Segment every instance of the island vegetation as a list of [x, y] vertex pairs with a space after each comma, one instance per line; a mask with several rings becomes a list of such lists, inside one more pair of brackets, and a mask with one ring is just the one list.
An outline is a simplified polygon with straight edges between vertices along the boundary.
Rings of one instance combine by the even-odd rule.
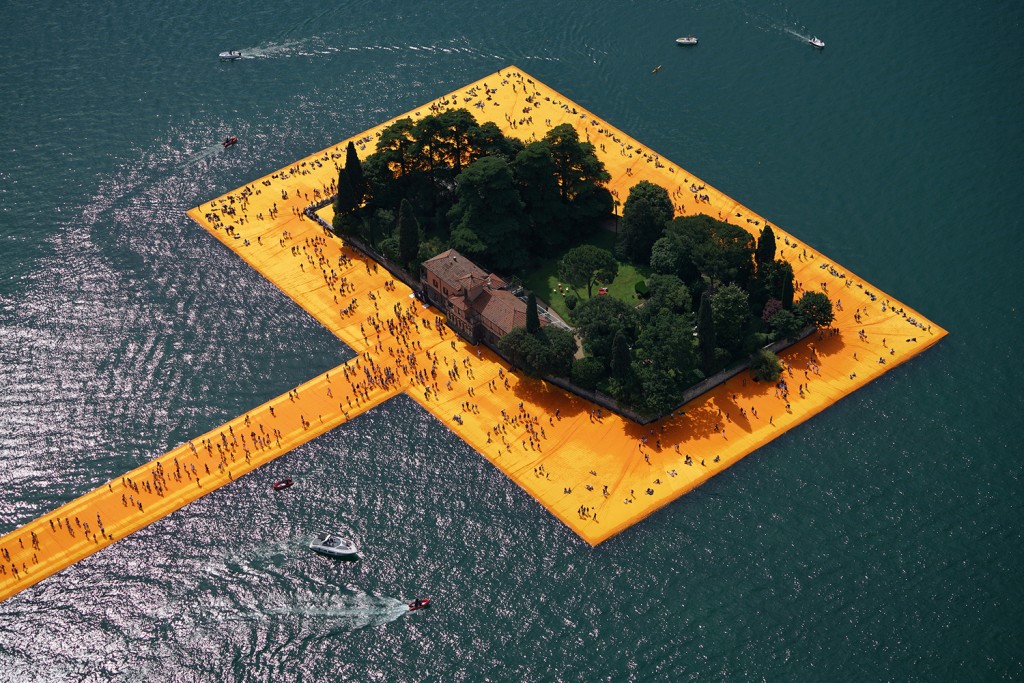
[[827, 327], [833, 319], [831, 302], [823, 292], [806, 292], [796, 301], [793, 266], [776, 256], [775, 234], [766, 224], [757, 238], [741, 227], [705, 215], [677, 216], [667, 189], [643, 180], [632, 187], [618, 217], [618, 202], [605, 186], [610, 178], [591, 143], [582, 141], [569, 123], [554, 127], [541, 139], [527, 142], [506, 135], [493, 123], [478, 123], [467, 109], [455, 109], [417, 119], [400, 119], [380, 132], [376, 151], [361, 162], [351, 142], [339, 175], [333, 228], [341, 235], [355, 235], [414, 275], [422, 262], [452, 247], [491, 271], [532, 286], [573, 329], [540, 324], [535, 293], [528, 295], [526, 325], [503, 336], [497, 348], [527, 374], [567, 377], [581, 389], [603, 392], [643, 415], [659, 415], [680, 405], [685, 390], [712, 374], [740, 362], [749, 362], [755, 378], [775, 381], [783, 367], [765, 345], [795, 337], [808, 326]]

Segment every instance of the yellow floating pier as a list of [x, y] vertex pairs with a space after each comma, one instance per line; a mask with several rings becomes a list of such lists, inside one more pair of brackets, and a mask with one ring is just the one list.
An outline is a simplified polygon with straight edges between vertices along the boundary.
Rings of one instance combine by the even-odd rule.
[[[0, 601], [400, 393], [407, 393], [593, 546], [613, 536], [717, 474], [762, 445], [937, 342], [947, 332], [774, 225], [780, 256], [792, 263], [801, 290], [828, 292], [837, 312], [833, 328], [788, 348], [782, 355], [792, 393], [784, 399], [773, 386], [751, 382], [744, 373], [690, 402], [680, 413], [643, 428], [546, 383], [513, 375], [488, 349], [469, 346], [444, 327], [435, 309], [423, 309], [406, 286], [301, 215], [306, 207], [329, 194], [349, 140], [344, 141], [189, 211], [189, 215], [356, 351], [358, 357], [96, 489], [0, 538]], [[593, 145], [612, 176], [609, 189], [623, 201], [637, 181], [648, 180], [667, 188], [679, 214], [707, 213], [757, 233], [766, 220], [515, 67], [509, 67], [403, 115], [414, 118], [462, 106], [521, 140], [540, 138], [552, 127], [569, 122]], [[376, 134], [391, 121], [352, 138], [364, 158], [374, 150]]]

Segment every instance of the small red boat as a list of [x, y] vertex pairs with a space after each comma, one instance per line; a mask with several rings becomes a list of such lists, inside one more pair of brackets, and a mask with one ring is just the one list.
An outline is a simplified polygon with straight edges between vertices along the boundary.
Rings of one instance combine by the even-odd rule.
[[287, 478], [282, 480], [275, 482], [272, 486], [275, 491], [278, 491], [286, 489], [292, 486], [294, 482], [291, 478]]
[[431, 604], [431, 600], [428, 596], [424, 598], [419, 598], [409, 603], [409, 611], [415, 611], [421, 609], [428, 608]]
[[222, 143], [223, 147], [227, 148], [237, 143], [238, 139], [236, 136], [231, 136], [226, 138]]

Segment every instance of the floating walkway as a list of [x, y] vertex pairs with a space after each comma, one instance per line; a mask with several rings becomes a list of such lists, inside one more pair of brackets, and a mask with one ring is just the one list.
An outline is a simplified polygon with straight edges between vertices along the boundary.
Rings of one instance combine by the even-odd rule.
[[[937, 342], [947, 332], [773, 224], [779, 256], [791, 262], [802, 291], [827, 291], [837, 311], [833, 330], [810, 337], [782, 352], [791, 392], [786, 400], [772, 386], [748, 381], [746, 372], [690, 402], [677, 414], [641, 427], [549, 384], [515, 375], [487, 348], [469, 346], [445, 327], [434, 309], [425, 309], [403, 284], [303, 216], [303, 209], [329, 195], [349, 140], [344, 141], [189, 211], [190, 216], [357, 352], [354, 359], [104, 485], [0, 538], [0, 602], [24, 589], [400, 393], [407, 393], [592, 546], [617, 534], [739, 461], [746, 455]], [[481, 121], [493, 121], [507, 134], [530, 140], [563, 123], [571, 123], [585, 140], [593, 142], [612, 177], [609, 187], [622, 202], [634, 184], [645, 179], [669, 189], [678, 214], [708, 213], [758, 233], [766, 220], [515, 67], [511, 66], [353, 138], [362, 159], [373, 151], [377, 133], [394, 120], [465, 107]], [[320, 213], [330, 221], [330, 207]]]

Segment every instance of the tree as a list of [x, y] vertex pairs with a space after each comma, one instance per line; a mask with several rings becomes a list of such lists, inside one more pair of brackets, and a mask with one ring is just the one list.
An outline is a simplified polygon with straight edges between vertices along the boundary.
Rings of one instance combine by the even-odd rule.
[[535, 335], [541, 337], [546, 341], [547, 351], [544, 368], [544, 374], [565, 377], [570, 375], [573, 361], [577, 348], [576, 339], [572, 332], [555, 326], [549, 325], [539, 330]]
[[641, 181], [630, 189], [629, 195], [624, 205], [619, 238], [617, 249], [621, 255], [640, 265], [648, 265], [651, 261], [653, 245], [662, 235], [668, 221], [672, 219], [674, 211], [671, 199], [666, 189], [647, 181]]
[[576, 346], [572, 333], [556, 327], [550, 326], [531, 334], [523, 327], [515, 328], [501, 338], [498, 344], [499, 350], [512, 361], [513, 365], [520, 368], [529, 376], [553, 375], [565, 377], [569, 375]]
[[348, 175], [346, 169], [342, 168], [339, 173], [337, 194], [334, 203], [334, 216], [332, 224], [336, 232], [345, 232], [350, 226], [349, 218], [355, 213], [359, 205]]
[[783, 260], [776, 260], [759, 263], [757, 271], [756, 286], [751, 287], [754, 304], [774, 299], [780, 300], [782, 308], [789, 310], [793, 305], [793, 290], [794, 276], [792, 265]]
[[[742, 228], [702, 215], [676, 217], [665, 227], [665, 236], [670, 239], [671, 251], [676, 263], [676, 274], [690, 287], [701, 274], [717, 282], [727, 283], [736, 282], [746, 288], [754, 271], [753, 257], [755, 246], [754, 238]], [[662, 269], [662, 261], [658, 260], [659, 272], [669, 272]], [[670, 245], [659, 245], [659, 249], [665, 249]]]
[[534, 293], [530, 292], [527, 299], [526, 320], [526, 330], [531, 333], [537, 332], [541, 327], [538, 310], [537, 300]]
[[624, 332], [631, 344], [636, 334], [638, 316], [634, 308], [622, 301], [611, 297], [604, 296], [582, 301], [572, 313], [572, 319], [587, 351], [607, 366], [611, 363], [613, 338], [620, 331]]
[[561, 199], [567, 207], [569, 221], [577, 231], [593, 229], [601, 216], [612, 213], [613, 198], [604, 184], [610, 179], [610, 175], [596, 155], [594, 146], [588, 142], [580, 142], [576, 128], [567, 123], [552, 128], [543, 138], [550, 148]]
[[367, 191], [367, 186], [361, 163], [353, 141], [349, 141], [346, 151], [346, 155], [345, 170], [348, 174], [351, 185], [355, 195], [357, 205], [363, 202], [366, 197]]
[[746, 338], [743, 333], [751, 318], [747, 293], [737, 285], [731, 284], [720, 288], [713, 294], [710, 301], [715, 332], [718, 345], [733, 350], [739, 349]]
[[568, 251], [559, 262], [558, 267], [559, 278], [575, 288], [587, 287], [588, 298], [592, 298], [592, 287], [597, 282], [612, 282], [618, 273], [618, 263], [612, 253], [593, 245], [585, 244]]
[[807, 324], [814, 325], [819, 328], [829, 327], [835, 318], [831, 302], [827, 295], [821, 292], [806, 292], [800, 299], [796, 306], [797, 312]]
[[573, 362], [570, 376], [573, 383], [585, 389], [592, 390], [596, 389], [601, 381], [608, 375], [606, 369], [601, 361], [595, 358], [586, 355], [585, 357], [577, 359]]
[[528, 333], [524, 327], [516, 327], [501, 337], [498, 343], [498, 350], [511, 361], [513, 368], [526, 368], [527, 360], [532, 348], [536, 343], [534, 336]]
[[769, 323], [774, 331], [776, 339], [780, 340], [785, 339], [794, 339], [804, 326], [804, 322], [801, 317], [790, 311], [782, 309], [777, 312], [769, 319]]
[[775, 260], [776, 246], [775, 236], [771, 227], [766, 224], [757, 241], [757, 245], [755, 253], [755, 262], [759, 270], [763, 264], [770, 263]]
[[710, 372], [715, 363], [715, 350], [716, 346], [715, 329], [712, 314], [711, 297], [710, 292], [706, 291], [702, 294], [698, 315], [697, 331], [698, 337], [698, 345], [700, 352], [703, 366], [706, 372]]
[[645, 412], [651, 413], [660, 412], [681, 402], [682, 392], [701, 377], [697, 369], [697, 357], [690, 326], [687, 321], [663, 307], [650, 318], [641, 331], [634, 348], [633, 371], [638, 380], [641, 392], [640, 405]]
[[[674, 241], [671, 237], [664, 236], [655, 241], [652, 247], [650, 261], [650, 266], [653, 271], [660, 274], [677, 276], [679, 273], [679, 259]], [[696, 277], [697, 273], [695, 269], [693, 275]]]
[[527, 223], [508, 163], [499, 157], [485, 157], [472, 162], [456, 179], [458, 201], [447, 214], [452, 221], [451, 246], [472, 257], [482, 257], [498, 270], [513, 271], [525, 264], [527, 256], [524, 244], [527, 230]]
[[398, 257], [400, 262], [407, 267], [415, 260], [419, 252], [420, 236], [420, 227], [409, 202], [403, 198], [400, 205], [398, 224]]
[[626, 382], [629, 377], [631, 372], [632, 358], [630, 348], [630, 340], [623, 329], [619, 329], [613, 338], [611, 359], [610, 360], [610, 368], [612, 377], [620, 382]]
[[414, 143], [414, 133], [415, 125], [411, 118], [406, 117], [398, 120], [382, 130], [378, 139], [376, 151], [371, 157], [380, 157], [397, 177], [404, 175], [411, 169], [410, 151]]
[[758, 380], [769, 382], [774, 382], [781, 375], [782, 367], [776, 355], [767, 349], [761, 349], [754, 357], [751, 362], [751, 371]]
[[535, 254], [564, 244], [570, 235], [567, 217], [567, 205], [562, 202], [549, 145], [542, 140], [529, 144], [516, 156], [512, 166], [516, 186], [518, 190], [531, 226], [530, 248]]
[[[685, 284], [675, 275], [653, 275], [648, 282], [649, 296], [641, 312], [642, 317], [651, 318], [662, 310], [667, 310], [675, 316], [688, 316], [691, 310], [691, 295]], [[684, 319], [680, 324], [688, 330], [689, 326]]]

